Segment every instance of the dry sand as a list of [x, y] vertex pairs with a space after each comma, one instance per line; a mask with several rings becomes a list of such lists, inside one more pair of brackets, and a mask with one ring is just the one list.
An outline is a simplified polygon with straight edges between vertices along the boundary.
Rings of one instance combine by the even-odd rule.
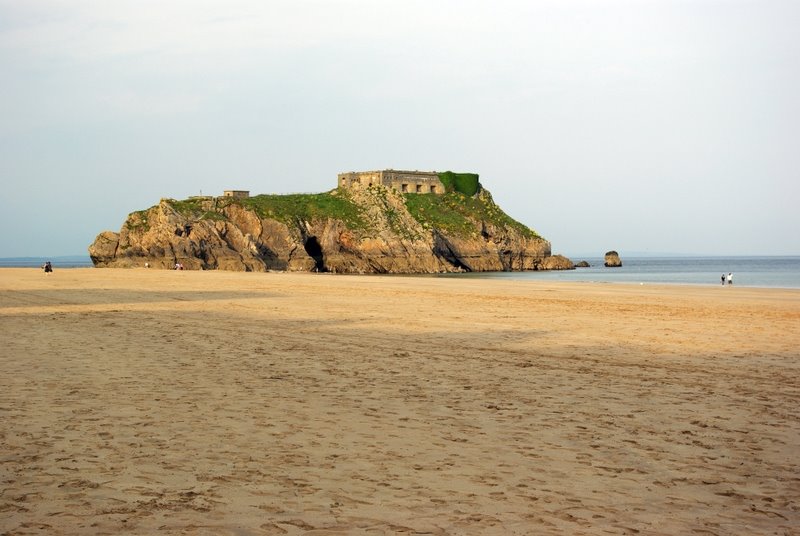
[[0, 269], [0, 534], [11, 534], [800, 534], [800, 291], [727, 287], [638, 286], [431, 278], [57, 268], [50, 277], [35, 269]]

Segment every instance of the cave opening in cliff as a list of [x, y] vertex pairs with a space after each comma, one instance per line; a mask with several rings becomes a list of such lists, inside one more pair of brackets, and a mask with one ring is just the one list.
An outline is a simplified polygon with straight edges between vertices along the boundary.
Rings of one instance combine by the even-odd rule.
[[314, 236], [310, 236], [305, 239], [304, 246], [306, 253], [315, 261], [315, 266], [314, 271], [321, 272], [327, 271], [324, 265], [323, 254], [322, 249], [316, 237]]

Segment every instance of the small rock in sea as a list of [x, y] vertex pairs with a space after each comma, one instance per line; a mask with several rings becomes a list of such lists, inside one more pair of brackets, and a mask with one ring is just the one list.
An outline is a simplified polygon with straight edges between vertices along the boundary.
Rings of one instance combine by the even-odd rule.
[[605, 253], [604, 266], [609, 267], [622, 267], [622, 262], [617, 252], [612, 250]]

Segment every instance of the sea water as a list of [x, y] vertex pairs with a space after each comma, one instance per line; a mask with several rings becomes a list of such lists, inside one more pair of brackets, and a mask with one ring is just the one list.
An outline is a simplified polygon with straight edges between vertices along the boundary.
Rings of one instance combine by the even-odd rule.
[[50, 261], [55, 269], [60, 268], [93, 267], [93, 263], [88, 255], [86, 256], [64, 256], [45, 258], [47, 257], [26, 257], [0, 258], [0, 267], [21, 267], [40, 268], [45, 262]]
[[[585, 259], [591, 267], [562, 271], [498, 272], [448, 274], [443, 277], [467, 277], [554, 281], [653, 284], [721, 285], [721, 275], [732, 273], [734, 286], [788, 288], [800, 288], [800, 256], [678, 257], [623, 257], [621, 267], [613, 268], [604, 267], [602, 258], [573, 258], [574, 263]], [[37, 257], [0, 259], [0, 267], [23, 267], [40, 268], [46, 260], [51, 260], [55, 269], [93, 266], [89, 257], [74, 256], [49, 259]]]
[[458, 274], [459, 276], [554, 281], [653, 284], [721, 285], [721, 274], [733, 274], [733, 286], [789, 288], [800, 288], [800, 256], [742, 256], [738, 257], [621, 257], [623, 265], [615, 268], [605, 267], [603, 258], [571, 258], [575, 263], [585, 259], [591, 267], [562, 271], [504, 272]]

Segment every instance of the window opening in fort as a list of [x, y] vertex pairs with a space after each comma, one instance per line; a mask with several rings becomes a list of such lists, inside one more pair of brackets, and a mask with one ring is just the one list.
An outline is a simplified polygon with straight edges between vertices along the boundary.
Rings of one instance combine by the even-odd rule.
[[436, 193], [437, 190], [435, 189], [437, 188], [436, 185], [431, 185], [430, 188], [430, 192], [432, 193]]
[[402, 184], [401, 187], [401, 191], [404, 193], [408, 192], [408, 184]]
[[420, 185], [416, 185], [416, 193], [421, 193], [422, 191], [422, 186]]

